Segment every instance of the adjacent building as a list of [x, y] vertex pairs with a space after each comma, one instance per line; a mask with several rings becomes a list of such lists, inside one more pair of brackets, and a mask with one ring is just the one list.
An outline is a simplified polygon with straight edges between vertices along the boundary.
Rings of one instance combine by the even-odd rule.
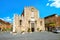
[[55, 28], [59, 27], [60, 29], [60, 16], [56, 14], [52, 14], [54, 15], [50, 15], [44, 18], [45, 20], [45, 30], [51, 31]]
[[11, 25], [9, 22], [4, 21], [0, 19], [0, 31], [11, 31], [12, 26]]
[[45, 30], [44, 19], [39, 18], [39, 12], [36, 8], [32, 7], [24, 7], [24, 9], [21, 15], [15, 14], [14, 14], [13, 27], [13, 32], [21, 33], [24, 32], [31, 32], [44, 31]]

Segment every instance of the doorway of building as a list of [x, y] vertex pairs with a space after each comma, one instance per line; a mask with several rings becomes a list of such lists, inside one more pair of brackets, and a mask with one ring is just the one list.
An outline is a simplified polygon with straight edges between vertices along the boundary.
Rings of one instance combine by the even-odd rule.
[[34, 32], [34, 28], [31, 28], [31, 31]]
[[1, 32], [1, 27], [0, 30]]
[[34, 32], [34, 25], [35, 27], [34, 23], [31, 23], [31, 31]]

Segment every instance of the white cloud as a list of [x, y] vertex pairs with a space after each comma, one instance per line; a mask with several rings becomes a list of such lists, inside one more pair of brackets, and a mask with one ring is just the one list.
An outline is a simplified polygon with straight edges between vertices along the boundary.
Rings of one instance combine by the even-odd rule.
[[49, 6], [49, 3], [47, 3], [46, 6]]
[[9, 17], [3, 17], [5, 18], [0, 18], [1, 19], [7, 22], [10, 22], [11, 23], [13, 19]]
[[60, 0], [49, 0], [49, 2], [53, 1], [51, 4], [49, 3], [50, 4], [49, 6], [47, 2], [47, 4], [48, 6], [53, 7], [60, 8]]
[[1, 20], [5, 20], [2, 18], [0, 18]]
[[4, 19], [9, 22], [13, 20], [9, 17], [7, 17], [5, 18]]

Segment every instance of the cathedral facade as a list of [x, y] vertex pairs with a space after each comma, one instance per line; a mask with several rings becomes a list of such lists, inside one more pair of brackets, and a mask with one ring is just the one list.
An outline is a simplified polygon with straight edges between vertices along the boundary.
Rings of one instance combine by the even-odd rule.
[[14, 13], [13, 26], [13, 32], [21, 33], [24, 32], [33, 32], [44, 31], [45, 30], [44, 19], [39, 18], [39, 12], [36, 8], [32, 7], [25, 7], [21, 15], [15, 14]]

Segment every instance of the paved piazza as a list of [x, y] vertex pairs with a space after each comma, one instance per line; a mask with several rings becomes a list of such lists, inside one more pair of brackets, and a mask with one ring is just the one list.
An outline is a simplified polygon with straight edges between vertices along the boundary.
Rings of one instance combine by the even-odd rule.
[[23, 34], [15, 34], [17, 35], [13, 34], [12, 34], [8, 32], [0, 32], [0, 40], [60, 40], [60, 33], [58, 34], [53, 33], [49, 32], [36, 32]]

